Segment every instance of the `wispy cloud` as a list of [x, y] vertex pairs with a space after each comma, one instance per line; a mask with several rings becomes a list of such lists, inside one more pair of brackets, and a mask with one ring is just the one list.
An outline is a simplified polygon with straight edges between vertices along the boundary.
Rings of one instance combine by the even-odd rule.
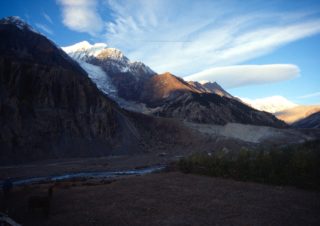
[[244, 63], [249, 60], [270, 53], [281, 46], [300, 39], [316, 34], [320, 32], [320, 20], [313, 16], [313, 12], [285, 12], [262, 10], [264, 5], [257, 9], [250, 6], [248, 10], [237, 1], [190, 1], [186, 5], [185, 1], [151, 0], [125, 0], [119, 1], [109, 0], [108, 4], [113, 13], [113, 19], [107, 23], [106, 41], [111, 45], [121, 49], [131, 58], [135, 60], [141, 60], [149, 65], [158, 72], [169, 71], [181, 76], [185, 76], [218, 66], [224, 66]]
[[41, 30], [51, 35], [53, 35], [54, 32], [50, 29], [47, 25], [39, 23], [35, 23], [35, 26]]
[[[296, 9], [285, 10], [280, 8], [276, 9], [270, 1], [247, 1], [245, 5], [241, 1], [229, 0], [221, 1], [201, 0], [197, 1], [175, 0], [94, 0], [90, 1], [82, 0], [57, 0], [58, 4], [62, 7], [63, 23], [72, 30], [88, 33], [96, 37], [99, 33], [109, 45], [121, 49], [130, 59], [142, 61], [159, 73], [169, 71], [179, 76], [191, 78], [204, 77], [208, 80], [219, 79], [223, 85], [230, 87], [275, 82], [293, 78], [299, 74], [299, 69], [293, 65], [285, 65], [252, 66], [220, 68], [225, 66], [244, 64], [250, 60], [270, 53], [282, 46], [301, 39], [320, 33], [320, 27], [319, 10], [308, 11]], [[107, 7], [109, 12], [108, 21], [103, 20], [97, 9], [99, 3], [99, 7]], [[233, 75], [226, 74], [232, 70]], [[262, 69], [270, 73], [262, 73]], [[232, 81], [236, 76], [238, 81]], [[234, 70], [240, 70], [237, 74]], [[249, 75], [245, 75], [248, 71]]]
[[304, 99], [316, 97], [320, 97], [320, 92], [314, 92], [316, 93], [312, 93], [297, 97], [299, 98], [297, 99]]
[[91, 0], [90, 1], [84, 0], [57, 0], [57, 2], [62, 8], [62, 12], [63, 22], [65, 26], [72, 30], [80, 32], [86, 32], [94, 36], [101, 32], [103, 28], [103, 21], [97, 11], [97, 0]]
[[53, 24], [53, 22], [50, 16], [44, 12], [43, 11], [43, 16], [49, 23]]
[[300, 73], [300, 69], [296, 65], [286, 64], [271, 64], [269, 65], [241, 65], [211, 68], [194, 74], [190, 76], [184, 77], [185, 80], [198, 81], [206, 80], [207, 81], [217, 82], [226, 88], [231, 88], [250, 85], [264, 84], [269, 83], [273, 83], [290, 79], [297, 77]]

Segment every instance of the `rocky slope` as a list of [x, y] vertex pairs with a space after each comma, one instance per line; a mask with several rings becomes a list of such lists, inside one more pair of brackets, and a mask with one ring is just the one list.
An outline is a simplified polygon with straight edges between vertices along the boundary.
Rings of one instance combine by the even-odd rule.
[[269, 113], [256, 110], [236, 100], [225, 97], [221, 97], [215, 94], [186, 92], [186, 93], [180, 95], [174, 99], [165, 101], [154, 113], [159, 116], [166, 117], [181, 118], [187, 121], [193, 122], [215, 124], [223, 125], [229, 122], [234, 122], [246, 124], [270, 126], [275, 127], [284, 127], [287, 125]]
[[218, 124], [225, 124], [229, 122], [235, 122], [247, 124], [262, 125], [280, 127], [286, 126], [284, 125], [286, 124], [279, 120], [269, 113], [256, 110], [239, 101], [226, 92], [219, 86], [215, 86], [219, 91], [213, 89], [204, 91], [204, 87], [194, 85], [197, 83], [188, 83], [181, 79], [169, 73], [153, 76], [148, 82], [145, 83], [143, 96], [145, 101], [149, 106], [156, 107], [156, 109], [153, 113], [158, 116], [178, 118], [192, 122]]
[[0, 155], [1, 163], [16, 162], [55, 157], [104, 155], [112, 153], [123, 153], [134, 152], [138, 150], [139, 134], [127, 114], [118, 108], [116, 104], [103, 94], [88, 77], [84, 70], [66, 54], [45, 37], [33, 31], [27, 24], [15, 17], [0, 19], [0, 122], [1, 126], [0, 135]]
[[208, 82], [202, 83], [191, 81], [187, 82], [190, 84], [198, 90], [199, 90], [204, 93], [212, 93], [216, 94], [220, 96], [224, 96], [230, 98], [234, 98], [234, 97], [223, 89], [218, 83], [214, 82]]

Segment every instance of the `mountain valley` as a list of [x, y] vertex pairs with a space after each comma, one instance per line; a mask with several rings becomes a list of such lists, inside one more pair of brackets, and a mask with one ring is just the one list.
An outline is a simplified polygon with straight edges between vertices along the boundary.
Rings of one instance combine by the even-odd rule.
[[[216, 83], [187, 82], [171, 73], [157, 74], [147, 66], [140, 62], [132, 62], [119, 51], [101, 43], [93, 45], [83, 42], [61, 49], [48, 39], [35, 31], [27, 24], [14, 16], [0, 20], [1, 48], [1, 121], [2, 127], [0, 139], [2, 163], [15, 163], [54, 158], [98, 156], [148, 153], [158, 153], [162, 150], [185, 150], [186, 154], [196, 148], [211, 152], [216, 149], [225, 148], [235, 148], [237, 143], [242, 146], [255, 147], [257, 142], [227, 133], [219, 132], [213, 136], [199, 131], [207, 131], [210, 125], [228, 129], [232, 123], [238, 124], [239, 132], [248, 124], [253, 125], [250, 130], [262, 137], [269, 136], [267, 130], [261, 130], [258, 126], [268, 126], [280, 128], [288, 128], [286, 124], [269, 113], [255, 110], [227, 92]], [[312, 139], [312, 134], [307, 136], [298, 131], [294, 131], [295, 137], [283, 130], [272, 132], [278, 138], [276, 143], [287, 143], [287, 139], [298, 142]], [[261, 143], [268, 143], [266, 138]], [[295, 136], [302, 137], [298, 140]], [[282, 140], [282, 136], [288, 137]]]
[[[238, 6], [212, 1], [84, 1], [64, 0], [36, 2], [32, 1], [2, 1], [0, 11], [5, 17], [0, 20], [0, 185], [0, 225], [134, 225], [204, 225], [320, 225], [320, 105], [305, 105], [318, 98], [316, 70], [316, 39], [310, 35], [319, 31], [314, 8], [307, 13], [299, 7], [295, 14], [287, 14], [297, 3], [269, 15], [262, 12], [275, 6], [283, 8], [285, 3], [242, 4]], [[308, 36], [308, 45], [281, 46]], [[13, 11], [22, 17], [9, 16]], [[307, 55], [310, 46], [315, 53]]]

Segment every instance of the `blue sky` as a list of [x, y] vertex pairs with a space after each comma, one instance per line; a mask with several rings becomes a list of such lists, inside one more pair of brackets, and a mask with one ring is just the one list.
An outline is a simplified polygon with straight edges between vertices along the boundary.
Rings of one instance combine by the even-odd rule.
[[111, 47], [118, 48], [132, 60], [138, 60], [145, 63], [157, 72], [169, 71], [178, 76], [191, 80], [217, 81], [233, 95], [253, 99], [279, 95], [299, 104], [320, 104], [320, 1], [285, 0], [271, 1], [250, 0], [246, 1], [225, 0], [221, 1], [203, 0], [88, 0], [0, 0], [0, 17], [14, 15], [20, 17], [61, 46], [66, 46], [85, 40], [92, 43], [99, 42], [105, 42]]

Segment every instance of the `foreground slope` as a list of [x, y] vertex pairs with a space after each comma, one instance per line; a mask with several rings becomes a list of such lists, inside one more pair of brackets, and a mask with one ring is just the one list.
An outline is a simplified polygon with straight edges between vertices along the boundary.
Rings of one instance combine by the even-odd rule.
[[126, 152], [134, 151], [139, 139], [139, 135], [125, 113], [118, 108], [116, 104], [100, 92], [87, 75], [83, 69], [66, 54], [45, 37], [35, 32], [26, 24], [18, 18], [14, 17], [0, 19], [0, 122], [1, 126], [0, 137], [0, 158], [2, 163], [10, 161], [24, 161], [52, 157], [99, 155], [105, 155], [114, 152]]
[[49, 219], [36, 215], [31, 215], [27, 210], [27, 197], [47, 191], [48, 185], [36, 186], [17, 190], [10, 205], [15, 207], [15, 213], [12, 218], [23, 225], [117, 225], [148, 226], [197, 225], [201, 226], [214, 225], [257, 225], [266, 226], [273, 225], [277, 226], [288, 225], [306, 225], [315, 226], [319, 225], [320, 219], [319, 211], [320, 205], [320, 193], [285, 187], [278, 187], [246, 182], [240, 182], [224, 179], [173, 172], [136, 177], [114, 181], [104, 181], [70, 182], [62, 183], [55, 187]]

